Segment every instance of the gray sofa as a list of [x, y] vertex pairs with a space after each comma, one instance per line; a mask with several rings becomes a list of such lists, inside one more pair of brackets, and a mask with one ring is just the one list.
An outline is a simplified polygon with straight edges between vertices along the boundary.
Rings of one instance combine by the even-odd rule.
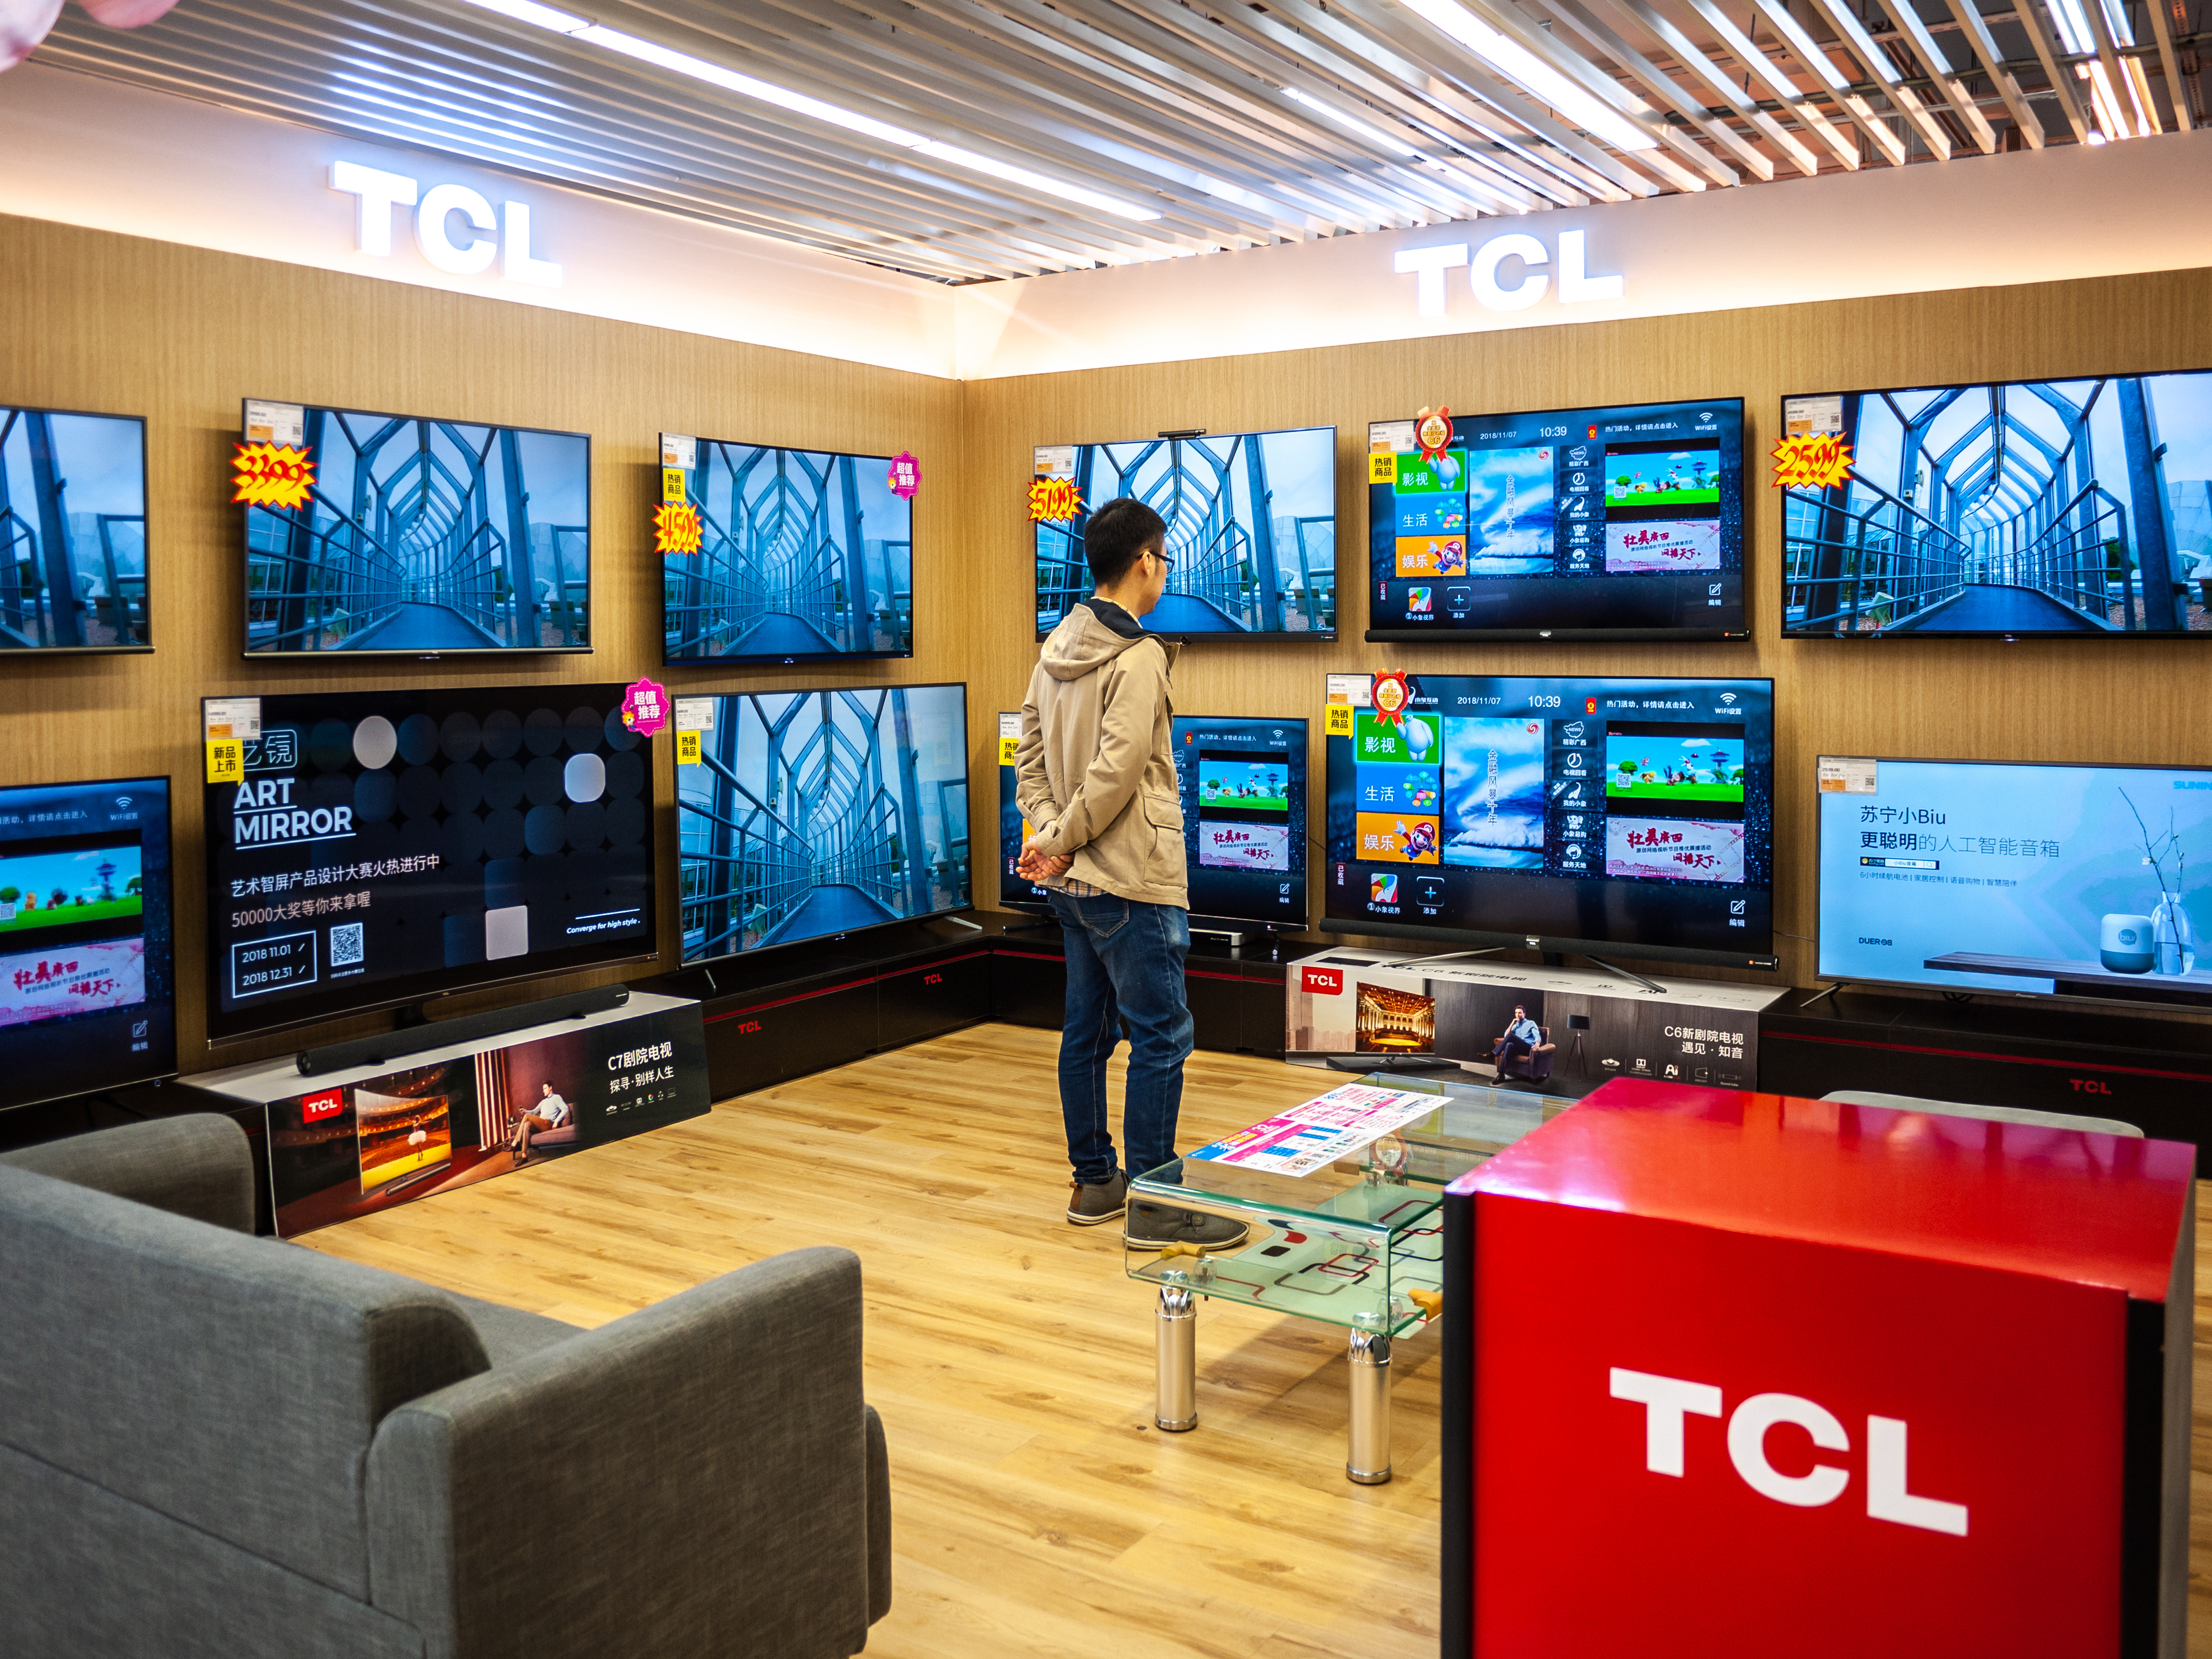
[[860, 1650], [890, 1601], [889, 1489], [883, 1430], [861, 1394], [861, 1279], [858, 1258], [840, 1249], [799, 1249], [729, 1273], [591, 1333], [252, 1235], [253, 1175], [246, 1137], [228, 1118], [203, 1115], [113, 1129], [0, 1156], [0, 1651], [16, 1659], [248, 1659], [254, 1656], [426, 1656], [428, 1659], [840, 1658]]

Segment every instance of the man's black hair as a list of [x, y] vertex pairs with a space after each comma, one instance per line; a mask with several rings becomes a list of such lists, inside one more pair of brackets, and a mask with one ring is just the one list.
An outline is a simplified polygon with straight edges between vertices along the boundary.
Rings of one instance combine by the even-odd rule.
[[1144, 551], [1161, 550], [1166, 527], [1160, 515], [1141, 500], [1124, 495], [1105, 503], [1089, 516], [1085, 532], [1085, 547], [1095, 587], [1107, 587], [1121, 581]]

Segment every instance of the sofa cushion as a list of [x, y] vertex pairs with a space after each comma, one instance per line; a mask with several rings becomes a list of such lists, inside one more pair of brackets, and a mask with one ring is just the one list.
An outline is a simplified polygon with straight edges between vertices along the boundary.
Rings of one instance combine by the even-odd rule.
[[428, 1286], [295, 1247], [231, 1232], [12, 1166], [0, 1171], [0, 1443], [353, 1596], [367, 1595], [363, 1468], [375, 1427], [397, 1406], [489, 1369], [487, 1346], [456, 1302]]
[[497, 1304], [447, 1292], [465, 1313], [483, 1345], [491, 1366], [497, 1368], [580, 1334], [580, 1328], [549, 1317]]
[[216, 1114], [196, 1114], [138, 1123], [52, 1141], [0, 1154], [0, 1163], [131, 1200], [166, 1212], [250, 1234], [256, 1227], [252, 1156], [246, 1133], [234, 1121]]

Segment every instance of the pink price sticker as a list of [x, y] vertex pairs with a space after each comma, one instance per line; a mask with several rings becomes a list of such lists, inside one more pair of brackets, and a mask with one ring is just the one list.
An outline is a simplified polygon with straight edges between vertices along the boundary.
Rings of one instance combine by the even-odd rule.
[[643, 678], [626, 688], [622, 710], [624, 726], [641, 737], [650, 738], [662, 729], [669, 719], [670, 702], [665, 688], [652, 680]]
[[920, 470], [919, 460], [910, 453], [902, 451], [890, 460], [888, 482], [892, 493], [909, 501], [918, 493]]

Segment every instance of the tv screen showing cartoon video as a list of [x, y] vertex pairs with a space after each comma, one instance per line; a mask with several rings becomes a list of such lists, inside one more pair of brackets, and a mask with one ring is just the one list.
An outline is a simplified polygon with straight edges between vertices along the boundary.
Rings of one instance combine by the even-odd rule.
[[1084, 539], [1089, 513], [1115, 497], [1133, 496], [1149, 504], [1165, 523], [1164, 553], [1172, 562], [1164, 594], [1142, 623], [1148, 630], [1171, 637], [1221, 635], [1331, 639], [1335, 634], [1335, 428], [1160, 437], [1115, 442], [1037, 447], [1031, 493], [1035, 526], [1038, 633], [1041, 638], [1092, 591]]
[[964, 684], [809, 690], [677, 699], [679, 740], [677, 772], [684, 963], [688, 964], [964, 908], [971, 900]]
[[911, 655], [912, 648], [912, 501], [893, 491], [887, 459], [772, 447], [662, 434], [663, 470], [681, 475], [699, 530], [696, 549], [662, 554], [664, 655], [670, 665]]
[[581, 651], [590, 648], [590, 439], [580, 434], [256, 401], [248, 404], [239, 465], [242, 474], [257, 444], [284, 458], [275, 486], [246, 491], [246, 647], [247, 653], [399, 653], [424, 655], [503, 650]]
[[1632, 632], [1734, 638], [1746, 635], [1742, 400], [1720, 400], [1452, 417], [1450, 433], [1429, 432], [1443, 447], [1425, 450], [1416, 420], [1379, 421], [1369, 426], [1370, 638], [1403, 641], [1452, 635], [1586, 636]]
[[143, 649], [150, 647], [146, 532], [144, 423], [139, 419], [0, 405], [0, 649]]
[[351, 692], [219, 700], [211, 706], [225, 721], [252, 714], [258, 729], [241, 728], [243, 776], [205, 786], [209, 1029], [217, 1039], [439, 995], [471, 987], [648, 956], [654, 952], [653, 772], [646, 742], [624, 720], [623, 685], [587, 684]]
[[1324, 914], [1339, 931], [1417, 933], [1576, 949], [1771, 966], [1772, 700], [1771, 681], [1392, 675], [1332, 677], [1327, 733], [1328, 848]]
[[1306, 721], [1297, 720], [1177, 715], [1171, 721], [1171, 737], [1184, 822], [1190, 911], [1194, 917], [1249, 921], [1293, 929], [1304, 927], [1307, 917]]
[[2212, 860], [2212, 769], [1826, 758], [1820, 763], [1819, 972], [1822, 978], [2212, 1006], [2212, 961], [2198, 965], [2203, 929], [2212, 918], [2201, 872]]
[[11, 1106], [162, 1075], [176, 1071], [168, 780], [141, 778], [76, 784], [0, 788], [0, 1106]]
[[1783, 400], [1784, 437], [1823, 452], [1821, 470], [1784, 487], [1784, 633], [1803, 637], [2212, 635], [2212, 370], [2185, 373], [1808, 394]]

